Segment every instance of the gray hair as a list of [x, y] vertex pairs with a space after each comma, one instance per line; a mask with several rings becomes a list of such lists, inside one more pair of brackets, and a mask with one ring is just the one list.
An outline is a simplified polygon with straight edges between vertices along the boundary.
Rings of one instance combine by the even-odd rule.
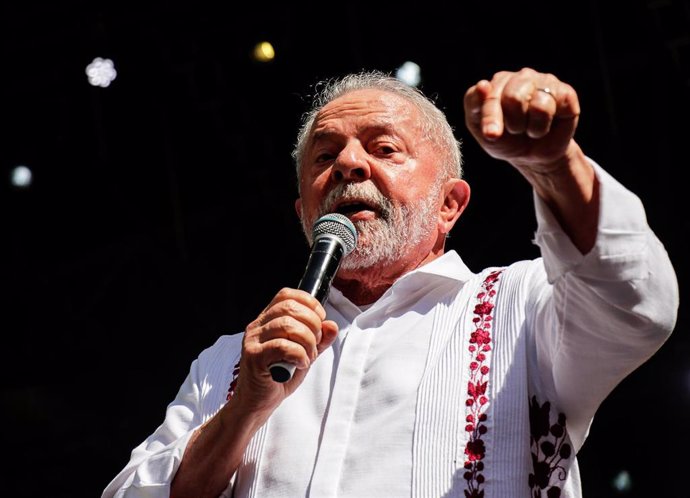
[[461, 142], [455, 138], [453, 131], [445, 115], [430, 98], [425, 95], [418, 89], [408, 85], [388, 74], [374, 70], [350, 74], [343, 77], [324, 80], [315, 85], [315, 94], [312, 98], [311, 108], [303, 115], [295, 146], [292, 153], [297, 172], [298, 184], [303, 157], [309, 135], [317, 115], [323, 107], [332, 101], [352, 91], [367, 89], [374, 89], [391, 93], [403, 98], [415, 106], [420, 112], [423, 118], [422, 127], [423, 132], [439, 149], [445, 158], [442, 170], [449, 177], [462, 178], [462, 165]]

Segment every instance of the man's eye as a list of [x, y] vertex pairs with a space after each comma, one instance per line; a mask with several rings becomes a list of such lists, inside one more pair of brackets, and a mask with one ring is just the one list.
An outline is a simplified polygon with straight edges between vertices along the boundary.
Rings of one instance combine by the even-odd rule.
[[396, 151], [392, 146], [388, 145], [380, 145], [375, 148], [376, 153], [383, 155], [389, 155], [395, 153]]
[[334, 157], [334, 155], [330, 153], [320, 153], [322, 154], [318, 154], [316, 158], [316, 162], [319, 163], [326, 162], [332, 160]]

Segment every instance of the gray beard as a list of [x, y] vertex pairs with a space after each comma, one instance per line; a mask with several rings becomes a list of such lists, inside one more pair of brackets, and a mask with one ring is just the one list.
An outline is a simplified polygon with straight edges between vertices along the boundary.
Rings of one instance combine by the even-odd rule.
[[361, 200], [376, 208], [380, 216], [372, 220], [354, 222], [358, 235], [358, 243], [354, 251], [342, 260], [339, 268], [347, 270], [361, 270], [389, 264], [398, 259], [426, 238], [435, 229], [437, 221], [437, 209], [436, 204], [442, 183], [438, 180], [426, 197], [410, 204], [394, 204], [377, 189], [372, 182], [339, 184], [324, 200], [316, 217], [309, 219], [302, 218], [302, 228], [310, 244], [313, 244], [311, 228], [315, 220], [330, 212], [338, 201]]

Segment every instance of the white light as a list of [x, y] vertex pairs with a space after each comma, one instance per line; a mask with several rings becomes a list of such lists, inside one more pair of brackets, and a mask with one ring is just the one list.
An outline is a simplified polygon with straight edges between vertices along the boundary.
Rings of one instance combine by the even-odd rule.
[[26, 188], [31, 184], [32, 180], [32, 172], [28, 167], [24, 166], [16, 166], [11, 172], [10, 177], [12, 185], [22, 188]]
[[117, 74], [112, 60], [96, 57], [86, 68], [86, 75], [87, 73], [89, 83], [94, 86], [99, 86], [104, 88], [109, 86], [112, 81], [116, 78]]
[[617, 474], [617, 476], [613, 479], [612, 484], [613, 488], [622, 493], [626, 492], [630, 490], [632, 486], [632, 482], [630, 474], [624, 470]]
[[420, 66], [413, 62], [407, 61], [398, 68], [396, 72], [396, 78], [410, 86], [415, 87], [420, 83], [421, 79], [421, 75]]

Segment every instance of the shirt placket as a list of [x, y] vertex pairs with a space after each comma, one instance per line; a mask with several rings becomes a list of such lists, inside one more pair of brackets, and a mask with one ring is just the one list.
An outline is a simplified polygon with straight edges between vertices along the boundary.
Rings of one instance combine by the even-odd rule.
[[356, 320], [349, 329], [346, 340], [343, 344], [341, 356], [323, 431], [323, 435], [317, 458], [309, 492], [310, 496], [321, 498], [325, 497], [336, 496], [342, 473], [343, 465], [346, 455], [362, 382], [362, 378], [373, 334], [368, 329], [359, 329]]

